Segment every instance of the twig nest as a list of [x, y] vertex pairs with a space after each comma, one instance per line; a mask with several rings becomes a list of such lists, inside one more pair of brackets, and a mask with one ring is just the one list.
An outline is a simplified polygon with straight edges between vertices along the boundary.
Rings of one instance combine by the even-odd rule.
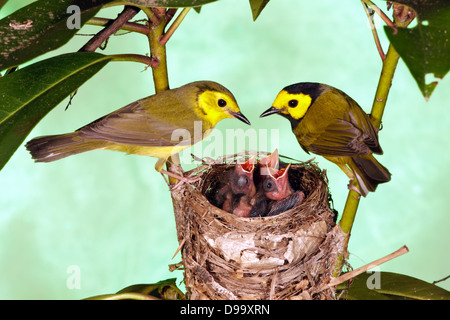
[[226, 183], [227, 172], [234, 168], [238, 155], [223, 159], [204, 165], [185, 174], [184, 176], [200, 178], [191, 184], [183, 183], [172, 191], [179, 243], [183, 243], [182, 254], [185, 273], [186, 296], [191, 299], [334, 299], [334, 288], [326, 286], [333, 273], [332, 268], [338, 255], [342, 254], [344, 237], [340, 228], [335, 224], [336, 214], [330, 207], [331, 198], [328, 191], [326, 175], [311, 161], [291, 164], [289, 180], [293, 188], [305, 192], [305, 199], [293, 208], [274, 216], [246, 218], [236, 216], [219, 208], [214, 205], [214, 197], [218, 190]]

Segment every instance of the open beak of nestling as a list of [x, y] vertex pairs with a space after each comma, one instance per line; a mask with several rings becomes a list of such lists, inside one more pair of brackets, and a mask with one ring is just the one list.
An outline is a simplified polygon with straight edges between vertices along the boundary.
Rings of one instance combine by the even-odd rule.
[[266, 165], [274, 169], [279, 169], [279, 160], [278, 149], [275, 149], [269, 156], [265, 157], [260, 160], [260, 164], [264, 166]]
[[230, 111], [227, 112], [233, 117], [249, 125], [251, 124], [249, 120], [239, 111], [236, 112]]
[[234, 194], [246, 194], [253, 193], [255, 190], [253, 179], [253, 174], [255, 167], [256, 159], [255, 155], [243, 163], [237, 163], [231, 180], [231, 188]]
[[[290, 185], [288, 179], [288, 171], [290, 167], [290, 163], [285, 169], [277, 170], [269, 169], [270, 174], [266, 177], [266, 181], [265, 193], [266, 197], [272, 200], [281, 200], [289, 196], [294, 192]], [[270, 184], [267, 184], [268, 180], [270, 180]]]
[[268, 116], [273, 114], [277, 114], [281, 113], [281, 109], [276, 108], [276, 107], [273, 106], [271, 107], [260, 115], [260, 118]]
[[238, 163], [236, 167], [236, 170], [240, 170], [247, 173], [252, 174], [255, 168], [256, 160], [256, 156], [251, 156], [246, 162], [242, 163]]

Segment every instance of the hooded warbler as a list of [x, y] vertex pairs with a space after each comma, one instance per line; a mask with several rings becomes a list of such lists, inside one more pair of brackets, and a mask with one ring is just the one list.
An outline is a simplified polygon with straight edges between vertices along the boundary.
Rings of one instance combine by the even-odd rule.
[[159, 172], [168, 158], [206, 137], [220, 120], [227, 118], [237, 118], [245, 123], [250, 124], [247, 118], [242, 114], [232, 93], [222, 85], [211, 81], [200, 81], [187, 84], [178, 88], [165, 91], [133, 102], [111, 113], [96, 120], [71, 133], [38, 137], [31, 140], [25, 145], [36, 162], [49, 162], [87, 151], [98, 149], [114, 150], [134, 154], [150, 156], [158, 158], [155, 168]]
[[377, 130], [372, 123], [369, 115], [350, 97], [345, 93], [331, 86], [319, 83], [304, 82], [291, 85], [286, 87], [279, 92], [271, 108], [262, 113], [260, 117], [264, 117], [273, 114], [278, 114], [288, 119], [291, 124], [293, 132], [304, 151], [317, 154], [338, 165], [352, 181], [356, 178], [359, 193], [364, 196], [375, 190], [378, 184], [388, 182], [391, 177], [390, 172], [374, 158], [373, 154], [382, 154], [383, 152], [379, 144]]

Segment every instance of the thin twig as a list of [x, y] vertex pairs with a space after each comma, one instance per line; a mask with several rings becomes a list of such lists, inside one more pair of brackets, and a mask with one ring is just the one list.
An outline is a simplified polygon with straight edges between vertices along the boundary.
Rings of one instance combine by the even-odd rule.
[[275, 293], [275, 289], [277, 284], [278, 273], [279, 269], [277, 268], [275, 268], [275, 270], [273, 274], [271, 284], [269, 296], [269, 300], [274, 300]]
[[[146, 35], [147, 35], [149, 31], [149, 27], [145, 25], [133, 22], [127, 22], [121, 26], [120, 29], [122, 30], [140, 33]], [[111, 24], [114, 20], [106, 18], [96, 17], [92, 18], [85, 23], [89, 25], [102, 26], [106, 26]]]
[[174, 16], [176, 13], [178, 9], [179, 8], [169, 8], [166, 13], [165, 18], [166, 24], [168, 24]]
[[158, 25], [160, 22], [160, 18], [150, 9], [152, 8], [146, 7], [141, 7], [142, 11], [145, 13], [152, 25]]
[[384, 263], [410, 251], [406, 246], [402, 246], [401, 248], [390, 254], [384, 257], [351, 271], [344, 274], [336, 278], [332, 278], [328, 285], [330, 287], [335, 286], [346, 281], [351, 279], [364, 272]]
[[[373, 13], [374, 11], [362, 0], [361, 1], [367, 15], [368, 19], [371, 29], [375, 42], [377, 49], [382, 60], [383, 61], [385, 60], [386, 56], [382, 48], [378, 35], [373, 19]], [[370, 10], [372, 10], [372, 11], [371, 13]]]
[[175, 20], [170, 26], [168, 30], [164, 34], [161, 38], [160, 40], [160, 44], [164, 46], [179, 26], [191, 8], [184, 8], [180, 14], [179, 14]]
[[122, 26], [136, 15], [140, 10], [139, 8], [131, 6], [125, 6], [123, 11], [119, 15], [112, 23], [108, 25], [87, 42], [79, 51], [82, 52], [92, 52], [99, 48], [102, 43], [113, 34], [117, 32]]
[[439, 280], [433, 281], [432, 284], [436, 284], [440, 282], [445, 281], [449, 279], [450, 279], [450, 275], [447, 276]]
[[363, 2], [378, 14], [383, 21], [390, 27], [396, 31], [397, 27], [397, 25], [391, 20], [389, 18], [381, 9], [370, 0], [360, 0]]
[[179, 246], [173, 256], [172, 259], [173, 260], [178, 253], [182, 248], [184, 245], [186, 241], [185, 237], [180, 244], [179, 245]]

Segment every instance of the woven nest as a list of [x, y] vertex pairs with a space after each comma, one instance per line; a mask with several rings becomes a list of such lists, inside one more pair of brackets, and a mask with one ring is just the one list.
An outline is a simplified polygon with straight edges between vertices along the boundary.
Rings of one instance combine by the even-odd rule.
[[306, 197], [301, 203], [291, 209], [274, 216], [248, 218], [238, 217], [219, 208], [214, 205], [214, 195], [226, 182], [227, 172], [234, 168], [238, 155], [209, 163], [186, 173], [185, 176], [199, 178], [191, 184], [183, 183], [172, 191], [177, 228], [178, 241], [183, 244], [182, 255], [185, 273], [186, 297], [192, 299], [335, 299], [335, 289], [327, 285], [333, 273], [332, 269], [337, 256], [342, 254], [344, 236], [340, 228], [335, 224], [336, 212], [330, 208], [331, 197], [328, 191], [326, 175], [311, 161], [290, 164], [289, 180], [294, 189], [303, 191]]

